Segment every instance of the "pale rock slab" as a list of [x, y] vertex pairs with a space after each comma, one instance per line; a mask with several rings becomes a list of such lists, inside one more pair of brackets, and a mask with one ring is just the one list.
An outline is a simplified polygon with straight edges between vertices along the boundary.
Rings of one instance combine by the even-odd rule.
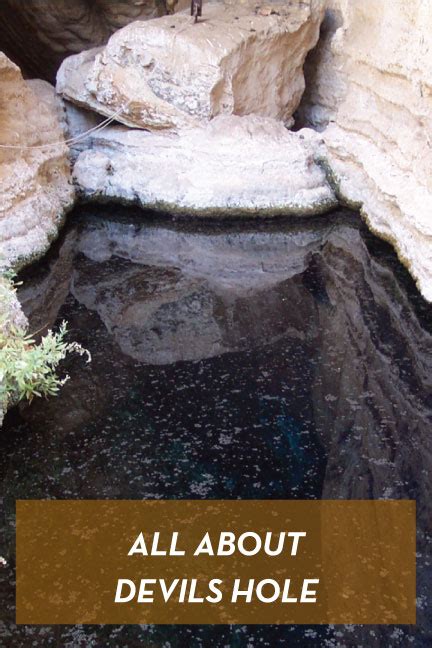
[[[114, 199], [152, 209], [178, 214], [205, 216], [241, 216], [245, 215], [268, 216], [279, 214], [308, 215], [322, 213], [336, 206], [337, 201], [326, 179], [324, 171], [313, 161], [320, 144], [320, 136], [307, 128], [296, 134], [287, 130], [281, 122], [257, 116], [218, 116], [204, 128], [160, 134], [114, 126], [93, 135], [83, 151], [82, 145], [75, 152], [76, 159], [73, 175], [79, 193], [86, 199], [107, 200]], [[74, 131], [73, 124], [83, 126], [83, 115], [73, 108], [68, 111], [72, 135]]]
[[152, 130], [169, 129], [176, 130], [204, 123], [221, 114], [245, 115], [253, 113], [289, 122], [299, 103], [304, 90], [303, 64], [307, 53], [317, 43], [324, 7], [324, 0], [297, 0], [266, 16], [251, 3], [239, 3], [233, 6], [206, 2], [204, 19], [195, 25], [187, 12], [143, 22], [134, 22], [115, 33], [105, 47], [86, 51], [65, 59], [57, 75], [57, 90], [64, 97], [82, 106], [109, 116], [123, 108], [117, 120], [129, 126]]
[[[2, 198], [0, 205], [0, 257], [2, 264], [19, 266], [43, 254], [56, 234], [66, 211], [72, 206], [74, 199], [74, 190], [71, 179], [67, 145], [62, 144], [33, 149], [24, 148], [10, 149], [0, 148], [0, 194]], [[61, 121], [61, 112], [52, 87], [47, 82], [24, 82], [18, 67], [0, 52], [0, 92], [2, 100], [0, 107], [0, 143], [25, 147], [64, 142], [64, 134]]]
[[342, 200], [360, 207], [371, 229], [394, 245], [402, 262], [407, 266], [425, 298], [432, 302], [432, 33], [432, 3], [422, 1], [396, 0], [392, 2], [327, 0], [327, 10], [320, 43], [306, 65], [307, 89], [300, 108], [301, 121], [322, 131], [328, 152], [324, 157]]

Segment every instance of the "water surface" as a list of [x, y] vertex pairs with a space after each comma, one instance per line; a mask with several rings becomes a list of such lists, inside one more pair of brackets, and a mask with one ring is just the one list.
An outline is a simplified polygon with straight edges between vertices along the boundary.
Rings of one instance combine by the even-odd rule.
[[[187, 225], [138, 219], [136, 213], [102, 210], [76, 214], [46, 260], [25, 272], [19, 295], [34, 331], [68, 320], [71, 337], [90, 349], [94, 361], [86, 366], [80, 358], [69, 358], [61, 369], [71, 377], [56, 399], [36, 401], [9, 414], [0, 436], [0, 476], [3, 501], [3, 530], [0, 551], [10, 561], [0, 578], [1, 599], [6, 601], [0, 635], [2, 645], [67, 646], [269, 646], [427, 646], [431, 644], [430, 581], [432, 364], [432, 315], [390, 248], [369, 235], [357, 216], [346, 212], [308, 220], [254, 224]], [[15, 499], [16, 498], [350, 498], [414, 498], [418, 508], [418, 628], [324, 627], [132, 627], [14, 628], [13, 556]]]

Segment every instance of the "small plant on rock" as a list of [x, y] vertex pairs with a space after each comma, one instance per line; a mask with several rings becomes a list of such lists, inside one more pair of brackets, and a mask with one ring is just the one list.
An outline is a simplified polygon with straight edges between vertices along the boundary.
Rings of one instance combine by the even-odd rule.
[[12, 405], [24, 399], [30, 401], [35, 397], [56, 395], [63, 384], [69, 379], [68, 375], [62, 378], [57, 375], [56, 370], [59, 364], [68, 354], [73, 352], [87, 356], [87, 362], [91, 360], [90, 353], [76, 342], [66, 342], [67, 324], [63, 321], [57, 333], [50, 330], [37, 345], [31, 334], [27, 334], [27, 328], [21, 323], [11, 321], [9, 305], [16, 304], [15, 291], [15, 285], [12, 276], [0, 277], [0, 300], [5, 311], [0, 314], [0, 410]]

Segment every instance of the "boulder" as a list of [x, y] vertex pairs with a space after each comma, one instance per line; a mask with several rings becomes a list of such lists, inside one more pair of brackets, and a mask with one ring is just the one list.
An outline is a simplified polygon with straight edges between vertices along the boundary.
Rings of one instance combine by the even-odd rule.
[[[239, 216], [245, 215], [268, 216], [279, 214], [309, 215], [324, 212], [336, 206], [337, 202], [321, 168], [314, 163], [314, 156], [319, 145], [319, 136], [307, 129], [297, 133], [289, 131], [278, 121], [257, 116], [240, 117], [232, 116], [218, 116], [205, 127], [173, 133], [152, 133], [113, 125], [94, 135], [74, 152], [77, 157], [73, 174], [78, 191], [85, 199], [116, 200], [174, 214], [196, 215]], [[84, 122], [76, 120], [77, 109], [68, 112], [70, 124], [79, 124], [82, 130]]]
[[[74, 200], [74, 189], [71, 181], [68, 148], [65, 144], [62, 123], [63, 116], [52, 87], [46, 82], [40, 81], [28, 83], [24, 81], [18, 67], [0, 52], [0, 92], [2, 99], [0, 110], [0, 144], [19, 148], [0, 148], [0, 194], [2, 198], [0, 205], [0, 257], [5, 264], [21, 265], [43, 254], [49, 246], [49, 242], [56, 236], [66, 210], [70, 208]], [[46, 148], [28, 148], [26, 147], [46, 145]]]
[[279, 3], [269, 12], [248, 2], [235, 4], [206, 3], [204, 18], [195, 25], [187, 11], [144, 22], [134, 22], [115, 33], [104, 47], [85, 51], [64, 61], [57, 75], [57, 90], [64, 97], [82, 106], [110, 116], [120, 110], [117, 120], [129, 126], [152, 130], [170, 129], [175, 130], [205, 123], [218, 115], [246, 115], [252, 113], [289, 122], [304, 92], [303, 64], [307, 53], [316, 44], [323, 15], [324, 0], [296, 0], [288, 4]]

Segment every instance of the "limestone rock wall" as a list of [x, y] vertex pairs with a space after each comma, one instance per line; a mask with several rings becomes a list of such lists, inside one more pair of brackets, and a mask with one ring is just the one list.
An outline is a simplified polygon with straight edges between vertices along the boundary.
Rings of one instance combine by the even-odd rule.
[[74, 190], [71, 179], [68, 148], [65, 144], [51, 145], [64, 141], [63, 112], [51, 86], [44, 81], [24, 82], [18, 67], [0, 52], [0, 143], [4, 145], [29, 147], [49, 145], [43, 148], [0, 148], [0, 257], [2, 264], [18, 266], [43, 254], [56, 234], [65, 214], [74, 202]]
[[[54, 147], [30, 149], [24, 148], [0, 149], [0, 332], [7, 335], [11, 326], [26, 328], [27, 322], [11, 284], [2, 277], [2, 270], [11, 265], [19, 266], [43, 254], [48, 247], [51, 239], [56, 236], [65, 212], [73, 203], [75, 193], [72, 185], [67, 145], [62, 143]], [[37, 146], [64, 141], [63, 126], [63, 113], [52, 87], [45, 81], [27, 82], [23, 80], [19, 68], [0, 52], [0, 144], [15, 146]], [[0, 378], [0, 427], [6, 409]]]
[[[306, 62], [306, 88], [296, 120], [321, 131], [326, 146], [318, 154], [342, 201], [361, 208], [371, 230], [393, 243], [426, 298], [432, 301], [432, 30], [432, 4], [427, 0], [315, 0], [283, 2], [252, 0], [209, 0], [205, 4], [205, 18], [199, 26], [191, 26], [189, 16], [166, 17], [158, 28], [141, 20], [185, 8], [188, 0], [123, 0], [119, 2], [79, 0], [48, 0], [42, 13], [38, 0], [3, 0], [0, 9], [0, 38], [29, 72], [52, 75], [61, 60], [72, 52], [83, 52], [65, 62], [60, 75], [59, 89], [66, 97], [106, 115], [125, 105], [128, 112], [119, 117], [125, 124], [157, 130], [199, 125], [219, 114], [259, 114], [288, 121], [300, 98], [304, 87], [302, 68], [305, 53], [315, 44], [324, 7], [326, 12], [319, 43]], [[142, 46], [143, 33], [151, 46], [153, 31], [165, 46], [157, 52]], [[107, 41], [110, 35], [124, 25], [129, 25], [116, 33], [104, 51], [81, 51]], [[229, 22], [216, 25], [222, 4]], [[224, 39], [231, 35], [232, 44], [224, 49]], [[215, 54], [214, 42], [221, 47]], [[174, 41], [176, 57], [171, 56]]]
[[427, 0], [327, 0], [327, 11], [319, 45], [309, 58], [306, 71], [306, 91], [299, 113], [300, 120], [322, 131], [328, 149], [324, 160], [338, 188], [340, 197], [348, 203], [361, 207], [371, 229], [394, 244], [400, 258], [410, 270], [424, 296], [432, 301], [432, 30], [432, 4]]

